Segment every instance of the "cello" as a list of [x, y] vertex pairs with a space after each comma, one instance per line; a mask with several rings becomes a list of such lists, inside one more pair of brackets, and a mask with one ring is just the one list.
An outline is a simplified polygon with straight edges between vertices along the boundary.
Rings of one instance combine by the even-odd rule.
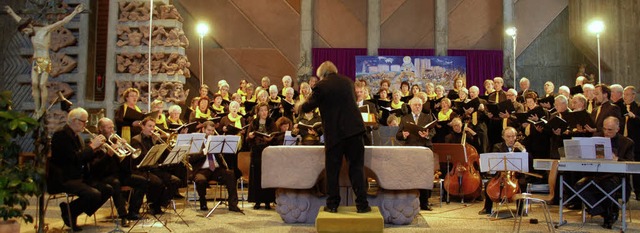
[[479, 173], [476, 169], [476, 167], [479, 163], [479, 155], [476, 149], [471, 145], [466, 143], [466, 131], [464, 130], [467, 126], [466, 122], [463, 127], [462, 139], [461, 141], [462, 151], [457, 151], [462, 153], [467, 161], [463, 162], [457, 161], [450, 172], [446, 176], [444, 180], [444, 189], [451, 195], [461, 197], [463, 204], [465, 199], [472, 200], [480, 196], [481, 192], [481, 178]]

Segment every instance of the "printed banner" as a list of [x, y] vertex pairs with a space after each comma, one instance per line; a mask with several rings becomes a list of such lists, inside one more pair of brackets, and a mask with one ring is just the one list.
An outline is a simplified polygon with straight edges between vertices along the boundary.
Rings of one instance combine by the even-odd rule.
[[411, 85], [418, 84], [421, 90], [425, 91], [425, 83], [432, 82], [434, 86], [441, 85], [445, 88], [445, 92], [453, 88], [453, 80], [458, 77], [462, 77], [466, 81], [466, 57], [462, 56], [416, 56], [412, 57], [408, 56], [356, 56], [356, 80], [365, 79], [371, 89], [371, 95], [377, 93], [382, 79], [388, 79], [391, 83], [391, 90], [400, 89], [401, 82], [406, 81]]

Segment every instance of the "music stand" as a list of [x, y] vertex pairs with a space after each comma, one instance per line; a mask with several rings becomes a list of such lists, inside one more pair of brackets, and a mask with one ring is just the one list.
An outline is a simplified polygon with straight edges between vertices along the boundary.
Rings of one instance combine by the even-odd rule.
[[296, 145], [298, 138], [294, 136], [292, 136], [291, 131], [286, 131], [284, 135], [283, 145]]
[[[188, 144], [184, 144], [182, 145], [178, 145], [173, 148], [165, 159], [160, 165], [161, 166], [166, 166], [178, 164], [182, 162], [189, 153], [190, 145]], [[177, 210], [175, 204], [172, 200], [173, 204], [173, 208], [174, 212], [181, 220], [185, 225], [189, 226], [188, 224]]]
[[[437, 155], [439, 161], [446, 161], [447, 171], [448, 175], [451, 171], [451, 164], [462, 163], [466, 164], [468, 159], [467, 158], [465, 146], [461, 144], [453, 143], [433, 143], [433, 151], [438, 151]], [[447, 192], [446, 199], [446, 203], [449, 204], [450, 200], [449, 192]], [[462, 186], [462, 176], [460, 176], [458, 180], [460, 188]], [[461, 203], [464, 204], [464, 195], [461, 199]]]
[[[480, 154], [480, 168], [482, 172], [488, 172], [492, 174], [498, 171], [503, 172], [513, 171], [520, 172], [528, 172], [528, 152], [506, 152], [504, 153], [486, 153]], [[500, 207], [504, 205], [509, 211], [512, 217], [515, 217], [514, 213], [508, 205], [508, 197], [501, 193], [500, 196], [501, 196], [500, 201], [498, 206], [498, 210], [492, 211], [491, 216], [495, 214], [495, 218], [498, 218], [499, 212]], [[501, 181], [501, 191], [504, 184]]]
[[380, 139], [379, 141], [381, 146], [387, 146], [391, 143], [391, 146], [395, 146], [395, 137], [397, 132], [399, 128], [398, 126], [380, 126], [378, 130], [378, 132]]
[[179, 134], [176, 140], [176, 145], [181, 145], [186, 144], [190, 145], [189, 154], [195, 154], [200, 152], [202, 148], [203, 143], [205, 142], [205, 138], [206, 134], [202, 133], [193, 133], [189, 134]]
[[[240, 136], [236, 135], [210, 135], [207, 139], [205, 146], [207, 154], [225, 154], [223, 153], [233, 154], [237, 153], [238, 145], [240, 140]], [[205, 217], [208, 218], [217, 208], [220, 204], [224, 204], [228, 206], [228, 204], [221, 199], [220, 199], [208, 213]], [[222, 159], [221, 163], [228, 168], [223, 156], [220, 156]]]

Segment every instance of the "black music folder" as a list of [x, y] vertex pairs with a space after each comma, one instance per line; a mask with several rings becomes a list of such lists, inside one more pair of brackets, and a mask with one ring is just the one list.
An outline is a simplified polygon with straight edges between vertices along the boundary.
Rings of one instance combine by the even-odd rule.
[[257, 105], [257, 102], [251, 101], [246, 101], [243, 103], [245, 108], [246, 113], [248, 113], [252, 112], [253, 108]]
[[413, 122], [406, 122], [403, 129], [411, 133], [415, 133], [419, 131], [425, 131], [430, 129], [434, 127], [438, 122], [437, 120], [433, 120], [433, 121], [423, 126], [418, 125]]
[[192, 122], [185, 124], [182, 125], [177, 128], [175, 128], [175, 132], [176, 132], [180, 133], [184, 128], [188, 128], [187, 133], [192, 133], [197, 131], [197, 125], [201, 122], [195, 121], [193, 122]]
[[547, 126], [553, 130], [558, 129], [565, 130], [568, 126], [568, 125], [567, 121], [561, 118], [556, 116], [557, 117], [554, 117], [547, 122]]
[[241, 131], [249, 126], [249, 124], [241, 128], [235, 127], [235, 125], [233, 124], [229, 124], [225, 126], [227, 130], [226, 133], [226, 135], [236, 135], [241, 132]]
[[571, 87], [570, 90], [570, 94], [573, 95], [580, 93], [584, 93], [583, 92], [582, 86], [578, 85], [578, 86]]
[[267, 137], [272, 137], [282, 134], [286, 133], [285, 132], [275, 131], [277, 132], [265, 133], [257, 131], [253, 131], [254, 135], [257, 137], [264, 137], [269, 138]]
[[137, 111], [134, 109], [129, 108], [123, 117], [123, 119], [133, 121], [142, 120], [146, 118], [147, 117], [157, 118], [160, 111], [155, 111], [148, 113], [145, 114]]
[[390, 114], [394, 114], [398, 117], [400, 117], [405, 114], [403, 114], [402, 108], [398, 109], [392, 109], [389, 107], [385, 107], [380, 109], [383, 111], [383, 115], [386, 111], [386, 113], [390, 115]]
[[596, 126], [595, 123], [591, 117], [589, 113], [584, 110], [580, 110], [582, 111], [571, 112], [567, 112], [563, 113], [563, 116], [567, 122], [570, 128], [576, 128], [578, 124], [579, 125], [583, 126], [588, 125], [593, 128], [597, 127]]
[[369, 106], [370, 105], [364, 104], [363, 105], [358, 107], [360, 113], [369, 113], [374, 109], [370, 109]]
[[310, 129], [317, 130], [321, 127], [322, 127], [322, 122], [317, 122], [311, 125], [306, 124], [302, 123], [298, 123], [298, 128], [301, 130], [306, 130]]
[[497, 104], [493, 103], [488, 103], [487, 106], [488, 111], [492, 113], [494, 116], [498, 116], [500, 112], [501, 113], [505, 113], [506, 112], [511, 113], [515, 112], [515, 108], [511, 100], [506, 100]]
[[555, 96], [551, 95], [543, 98], [538, 99], [538, 102], [539, 104], [546, 103], [550, 104], [551, 107], [552, 105], [553, 107], [554, 103]]
[[410, 100], [414, 97], [413, 95], [409, 95], [407, 96], [401, 97], [401, 101], [405, 102], [406, 103], [410, 102], [408, 101]]
[[284, 99], [282, 99], [281, 103], [285, 112], [292, 112], [295, 105], [295, 103], [291, 103]]
[[377, 99], [377, 105], [381, 108], [386, 107], [390, 107], [391, 103], [391, 101], [387, 100], [385, 100]]

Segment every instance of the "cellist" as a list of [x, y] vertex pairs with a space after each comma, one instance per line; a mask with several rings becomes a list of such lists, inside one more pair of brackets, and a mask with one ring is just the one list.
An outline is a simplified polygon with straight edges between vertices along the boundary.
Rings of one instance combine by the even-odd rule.
[[[492, 152], [526, 152], [525, 147], [520, 143], [516, 141], [517, 136], [517, 132], [515, 128], [509, 126], [505, 128], [502, 132], [502, 137], [505, 142], [498, 143], [493, 146]], [[483, 209], [479, 213], [479, 215], [491, 214], [492, 212], [493, 201], [489, 197], [487, 193], [487, 189], [488, 185], [486, 185], [484, 195], [485, 193], [485, 204]], [[522, 191], [525, 189], [526, 183], [522, 182], [518, 182]], [[500, 176], [500, 171], [494, 175], [494, 178]], [[518, 207], [519, 210], [518, 213], [520, 212], [521, 206]], [[486, 183], [489, 184], [489, 182]]]

